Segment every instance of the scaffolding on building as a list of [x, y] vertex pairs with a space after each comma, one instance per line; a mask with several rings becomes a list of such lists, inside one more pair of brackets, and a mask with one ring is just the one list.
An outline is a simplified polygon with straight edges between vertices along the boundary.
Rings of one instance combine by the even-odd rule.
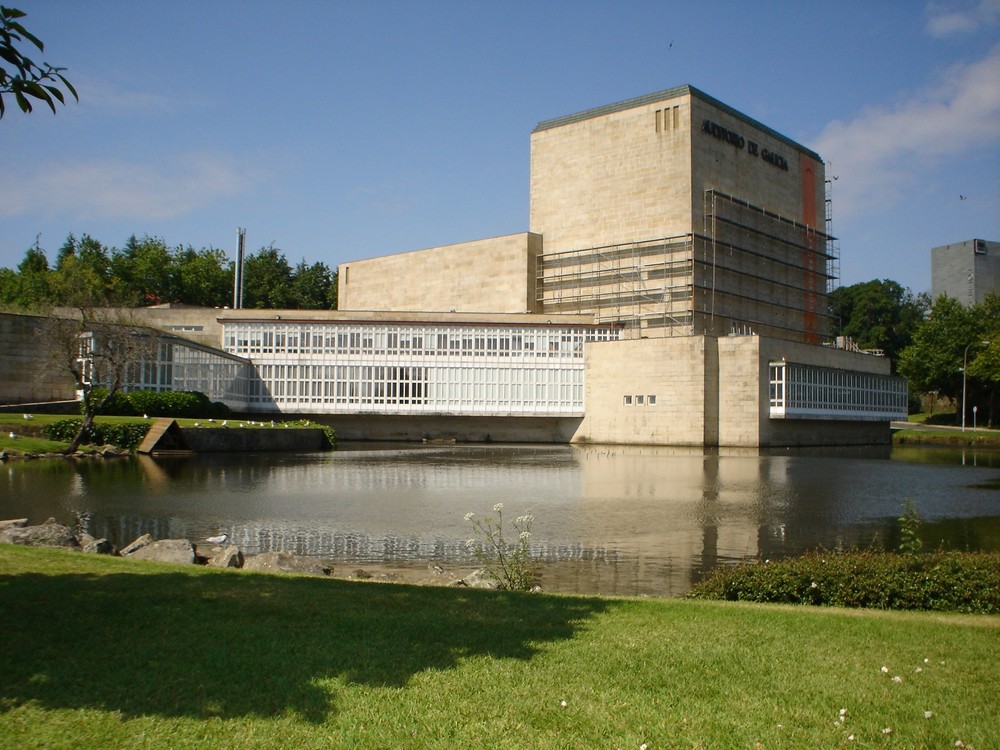
[[840, 253], [839, 240], [833, 236], [832, 186], [833, 180], [826, 180], [825, 187], [825, 227], [827, 238], [827, 248], [829, 275], [827, 286], [827, 293], [831, 294], [839, 285], [840, 275]]
[[707, 268], [703, 275], [707, 298], [702, 304], [709, 330], [719, 333], [726, 327], [750, 328], [754, 332], [818, 343], [826, 337], [828, 312], [826, 300], [833, 273], [829, 243], [833, 238], [827, 233], [710, 188], [704, 195], [705, 252], [700, 260]]
[[638, 337], [651, 330], [658, 330], [660, 335], [682, 335], [691, 333], [694, 259], [692, 235], [542, 254], [536, 264], [536, 300], [542, 313], [592, 314], [598, 324], [613, 324], [621, 327], [625, 337]]

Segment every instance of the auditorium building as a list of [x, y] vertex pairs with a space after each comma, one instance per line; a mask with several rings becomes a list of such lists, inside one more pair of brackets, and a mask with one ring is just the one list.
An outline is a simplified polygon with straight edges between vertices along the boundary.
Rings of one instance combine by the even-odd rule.
[[339, 311], [149, 309], [149, 323], [171, 333], [181, 351], [185, 339], [216, 347], [229, 368], [243, 362], [241, 374], [220, 396], [239, 411], [306, 415], [332, 424], [343, 438], [492, 440], [747, 447], [888, 443], [890, 420], [906, 418], [907, 388], [884, 357], [831, 345], [826, 300], [839, 275], [837, 246], [829, 228], [830, 203], [822, 156], [691, 86], [680, 87], [542, 122], [531, 132], [530, 231], [343, 263], [339, 267]]

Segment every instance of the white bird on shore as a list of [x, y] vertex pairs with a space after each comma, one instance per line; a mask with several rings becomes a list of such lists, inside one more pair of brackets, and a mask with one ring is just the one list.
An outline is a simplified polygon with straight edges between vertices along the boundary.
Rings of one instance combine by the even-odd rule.
[[24, 414], [23, 417], [26, 420], [31, 420], [33, 419], [33, 415], [29, 414]]
[[224, 420], [221, 426], [225, 427], [228, 426], [228, 420]]
[[207, 537], [206, 541], [213, 544], [221, 544], [225, 543], [228, 539], [228, 533], [223, 533], [217, 536]]
[[9, 431], [9, 438], [12, 439], [17, 439], [18, 436], [17, 435], [15, 432], [11, 431], [10, 433]]

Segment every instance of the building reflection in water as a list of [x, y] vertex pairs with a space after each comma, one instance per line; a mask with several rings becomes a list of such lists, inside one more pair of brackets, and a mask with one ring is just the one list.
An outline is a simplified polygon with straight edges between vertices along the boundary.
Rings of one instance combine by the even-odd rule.
[[471, 566], [475, 562], [464, 545], [471, 532], [464, 514], [491, 515], [494, 503], [504, 502], [507, 521], [529, 510], [535, 516], [533, 552], [544, 561], [543, 585], [547, 590], [630, 595], [682, 594], [716, 565], [747, 559], [771, 559], [819, 547], [891, 545], [902, 499], [912, 498], [931, 529], [935, 522], [962, 548], [988, 547], [988, 530], [1000, 514], [996, 494], [976, 487], [995, 487], [997, 463], [982, 460], [979, 467], [961, 466], [959, 454], [944, 464], [927, 465], [924, 454], [906, 462], [867, 452], [772, 452], [646, 447], [501, 446], [497, 445], [351, 450], [305, 455], [236, 455], [96, 462], [23, 462], [0, 473], [0, 515], [40, 522], [50, 515], [68, 524], [85, 516], [92, 532], [123, 546], [141, 534], [199, 540], [223, 530], [249, 554], [281, 549], [328, 558], [336, 565]]

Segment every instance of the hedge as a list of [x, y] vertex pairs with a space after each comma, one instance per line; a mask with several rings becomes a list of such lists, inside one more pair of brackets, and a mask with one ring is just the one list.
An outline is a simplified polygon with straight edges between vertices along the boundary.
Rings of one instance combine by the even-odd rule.
[[[95, 422], [85, 433], [83, 437], [83, 443], [98, 445], [113, 445], [122, 449], [133, 450], [140, 445], [151, 425], [147, 423], [138, 422], [120, 423], [111, 423]], [[42, 433], [47, 439], [64, 442], [70, 442], [82, 425], [82, 419], [65, 419], [45, 425], [42, 429]]]
[[[229, 407], [220, 402], [211, 402], [204, 393], [193, 391], [170, 391], [162, 392], [146, 390], [144, 391], [118, 392], [107, 402], [102, 410], [102, 414], [120, 416], [141, 416], [146, 414], [159, 417], [190, 418], [224, 418], [230, 415]], [[94, 398], [102, 398], [105, 391], [95, 388]]]
[[916, 555], [869, 551], [842, 553], [811, 553], [800, 557], [718, 569], [689, 593], [691, 598], [778, 603], [805, 604], [900, 610], [924, 610], [992, 614], [1000, 614], [1000, 552], [942, 552]]

